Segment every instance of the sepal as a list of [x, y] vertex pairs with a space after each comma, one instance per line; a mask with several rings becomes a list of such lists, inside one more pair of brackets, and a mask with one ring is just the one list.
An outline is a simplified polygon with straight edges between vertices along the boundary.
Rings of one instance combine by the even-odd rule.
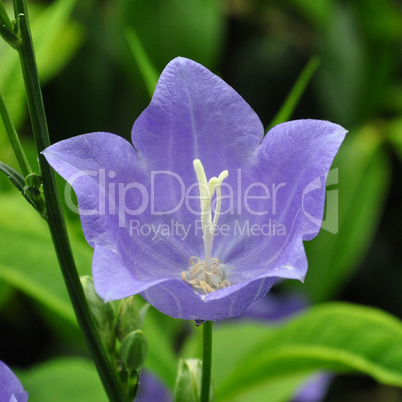
[[138, 304], [135, 297], [132, 296], [122, 300], [119, 305], [116, 329], [116, 335], [121, 343], [129, 333], [141, 328], [142, 322], [140, 311]]
[[115, 330], [116, 323], [115, 320], [115, 314], [113, 306], [110, 302], [105, 303], [98, 295], [95, 290], [92, 278], [88, 276], [82, 276], [80, 279], [88, 304], [93, 316], [95, 323], [107, 350], [109, 354], [113, 355], [115, 348], [116, 339]]
[[20, 173], [10, 166], [0, 161], [0, 172], [3, 172], [23, 196], [38, 212], [42, 218], [46, 219], [46, 206], [41, 185], [41, 176], [35, 173], [30, 174], [25, 179]]

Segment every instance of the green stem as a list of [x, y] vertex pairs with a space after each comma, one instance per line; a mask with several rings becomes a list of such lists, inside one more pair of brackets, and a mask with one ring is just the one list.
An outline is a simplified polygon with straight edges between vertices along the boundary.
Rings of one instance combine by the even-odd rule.
[[19, 41], [19, 37], [14, 34], [13, 29], [13, 25], [10, 19], [9, 18], [2, 1], [0, 0], [0, 36], [9, 44], [14, 48], [18, 47]]
[[20, 142], [18, 136], [7, 108], [5, 100], [3, 95], [0, 90], [0, 113], [4, 126], [20, 167], [22, 172], [24, 176], [28, 176], [32, 171], [25, 154]]
[[19, 43], [19, 39], [14, 33], [10, 31], [0, 22], [0, 35], [10, 46], [14, 48], [14, 49], [18, 47]]
[[202, 372], [201, 395], [200, 402], [209, 402], [210, 387], [211, 381], [211, 376], [212, 354], [212, 335], [213, 321], [206, 321], [203, 325], [203, 355]]
[[2, 1], [0, 0], [0, 24], [4, 24], [3, 25], [7, 30], [12, 31], [13, 27], [11, 21], [9, 17]]
[[85, 298], [73, 257], [67, 233], [56, 186], [54, 174], [41, 153], [50, 143], [46, 118], [30, 30], [26, 4], [25, 0], [14, 0], [14, 12], [19, 25], [21, 36], [21, 42], [18, 49], [27, 95], [27, 99], [34, 137], [37, 149], [46, 202], [49, 227], [60, 266], [63, 276], [78, 322], [86, 341], [87, 345], [92, 356], [103, 384], [110, 401], [120, 402], [125, 400], [116, 369], [111, 363], [101, 341], [99, 334], [96, 330], [92, 316]]

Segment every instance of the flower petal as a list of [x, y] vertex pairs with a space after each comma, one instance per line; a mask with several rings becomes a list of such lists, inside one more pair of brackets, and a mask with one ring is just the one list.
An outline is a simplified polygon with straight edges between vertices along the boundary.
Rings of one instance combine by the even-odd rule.
[[146, 160], [149, 169], [174, 171], [184, 178], [192, 165], [192, 161], [197, 158], [204, 162], [207, 176], [211, 177], [226, 169], [247, 165], [250, 156], [263, 138], [263, 127], [257, 115], [238, 93], [226, 83], [203, 66], [191, 60], [179, 57], [169, 63], [162, 73], [150, 104], [133, 125], [132, 140], [135, 147]]
[[[116, 234], [113, 229], [118, 219], [118, 205], [114, 205], [117, 200], [110, 195], [111, 183], [119, 182], [124, 185], [129, 183], [138, 182], [143, 183], [146, 179], [138, 156], [131, 144], [119, 136], [108, 133], [98, 132], [78, 136], [57, 143], [47, 148], [43, 153], [49, 163], [74, 189], [78, 199], [79, 211], [85, 236], [90, 245], [94, 247], [95, 242], [114, 249], [116, 244]], [[69, 207], [74, 210], [74, 205], [65, 190], [65, 199]], [[139, 196], [136, 192], [131, 199]]]
[[0, 361], [0, 401], [8, 402], [13, 400], [19, 402], [26, 402], [28, 399], [28, 393], [24, 390], [22, 385], [19, 380], [7, 365]]
[[[108, 248], [97, 245], [95, 247], [92, 264], [94, 284], [97, 292], [105, 301], [115, 300], [130, 296], [141, 292], [164, 281], [165, 277], [156, 275], [152, 276], [153, 270], [142, 269], [143, 274], [142, 278], [132, 273], [133, 269], [133, 265], [127, 265], [120, 256]], [[138, 261], [133, 261], [133, 264], [138, 264]]]
[[[172, 236], [158, 237], [154, 235], [152, 223], [158, 216], [153, 216], [149, 198], [150, 174], [145, 172], [140, 157], [130, 143], [118, 136], [108, 133], [93, 133], [79, 136], [59, 142], [46, 149], [43, 153], [47, 160], [62, 177], [71, 184], [77, 196], [81, 221], [86, 240], [93, 247], [97, 245], [107, 248], [117, 255], [133, 275], [141, 277], [145, 271], [151, 280], [164, 274], [168, 277], [180, 273], [180, 267], [186, 266], [189, 257], [183, 250], [184, 246]], [[67, 205], [73, 208], [71, 197], [66, 197]]]
[[[347, 132], [341, 126], [324, 121], [312, 120], [299, 120], [278, 125], [268, 132], [257, 152], [254, 165], [247, 176], [254, 177], [255, 182], [265, 184], [270, 193], [270, 200], [254, 200], [253, 208], [243, 211], [241, 217], [242, 222], [249, 220], [249, 224], [261, 228], [270, 224], [271, 230], [267, 232], [262, 231], [253, 236], [247, 230], [232, 246], [224, 238], [220, 247], [226, 251], [222, 257], [225, 263], [233, 265], [240, 277], [244, 271], [248, 275], [260, 275], [261, 270], [265, 270], [266, 274], [270, 276], [279, 271], [281, 277], [303, 279], [307, 270], [307, 263], [302, 242], [314, 238], [320, 230], [325, 202], [325, 185], [326, 177], [336, 153]], [[267, 209], [268, 213], [259, 215], [254, 212]], [[249, 185], [245, 181], [244, 186]]]
[[[264, 132], [262, 124], [257, 115], [238, 93], [226, 83], [203, 66], [191, 60], [179, 57], [170, 62], [162, 73], [150, 104], [134, 123], [132, 131], [132, 140], [135, 147], [144, 159], [149, 170], [157, 171], [174, 172], [174, 176], [166, 174], [163, 180], [155, 183], [156, 189], [155, 203], [164, 203], [165, 209], [169, 200], [171, 208], [179, 204], [182, 188], [189, 189], [192, 184], [198, 185], [192, 161], [197, 158], [203, 163], [207, 177], [217, 176], [224, 170], [235, 172], [237, 168], [245, 167], [250, 163], [252, 155], [262, 140]], [[188, 208], [182, 208], [183, 215], [177, 218], [184, 223], [194, 223], [194, 213], [185, 213]], [[234, 177], [229, 176], [224, 183], [234, 186]], [[194, 201], [191, 205], [195, 211], [199, 212], [199, 201]], [[198, 187], [195, 187], [192, 194], [197, 195]], [[156, 197], [161, 193], [165, 197]]]
[[190, 288], [190, 286], [181, 280], [169, 280], [152, 287], [141, 293], [147, 302], [163, 313], [175, 318], [194, 320], [220, 320], [236, 316], [244, 312], [249, 305], [267, 293], [278, 278], [263, 278], [246, 282], [241, 284], [228, 287], [212, 293], [206, 296], [202, 296], [198, 293]]

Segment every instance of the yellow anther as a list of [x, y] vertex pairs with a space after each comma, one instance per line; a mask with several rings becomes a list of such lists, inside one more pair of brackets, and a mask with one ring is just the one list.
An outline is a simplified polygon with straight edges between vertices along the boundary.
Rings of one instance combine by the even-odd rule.
[[[213, 272], [208, 272], [203, 268], [203, 264], [198, 257], [191, 257], [189, 261], [190, 267], [192, 268], [190, 272], [190, 280], [187, 276], [188, 271], [183, 271], [181, 274], [181, 278], [187, 283], [188, 283], [197, 289], [201, 289], [205, 294], [209, 294], [215, 291], [215, 290], [222, 289], [231, 285], [230, 281], [224, 280], [222, 282], [222, 274], [217, 271], [217, 269], [220, 263], [219, 259], [213, 258]], [[199, 276], [198, 278], [193, 278], [197, 270], [199, 270], [198, 274]], [[201, 277], [204, 279], [200, 279], [201, 274]]]
[[200, 262], [200, 258], [193, 256], [192, 256], [189, 261], [190, 262], [190, 266], [191, 265], [199, 264]]

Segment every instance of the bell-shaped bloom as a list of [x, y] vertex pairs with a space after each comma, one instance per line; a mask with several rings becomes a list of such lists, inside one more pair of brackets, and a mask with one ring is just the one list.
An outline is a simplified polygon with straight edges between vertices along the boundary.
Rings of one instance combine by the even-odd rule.
[[314, 238], [320, 229], [325, 201], [325, 178], [346, 132], [342, 127], [326, 121], [308, 120], [293, 121], [276, 126], [265, 135], [261, 121], [249, 105], [231, 87], [198, 63], [184, 58], [175, 58], [163, 71], [150, 104], [134, 123], [132, 131], [132, 144], [115, 134], [100, 132], [86, 134], [62, 141], [46, 149], [44, 155], [55, 170], [71, 184], [77, 196], [81, 220], [85, 237], [94, 250], [92, 265], [95, 288], [104, 300], [118, 299], [139, 293], [152, 305], [167, 315], [184, 319], [217, 320], [239, 315], [252, 303], [267, 293], [279, 278], [304, 280], [308, 265], [302, 241]]
[[22, 385], [19, 380], [7, 365], [0, 361], [0, 402], [26, 402], [28, 399], [28, 393], [24, 390]]

